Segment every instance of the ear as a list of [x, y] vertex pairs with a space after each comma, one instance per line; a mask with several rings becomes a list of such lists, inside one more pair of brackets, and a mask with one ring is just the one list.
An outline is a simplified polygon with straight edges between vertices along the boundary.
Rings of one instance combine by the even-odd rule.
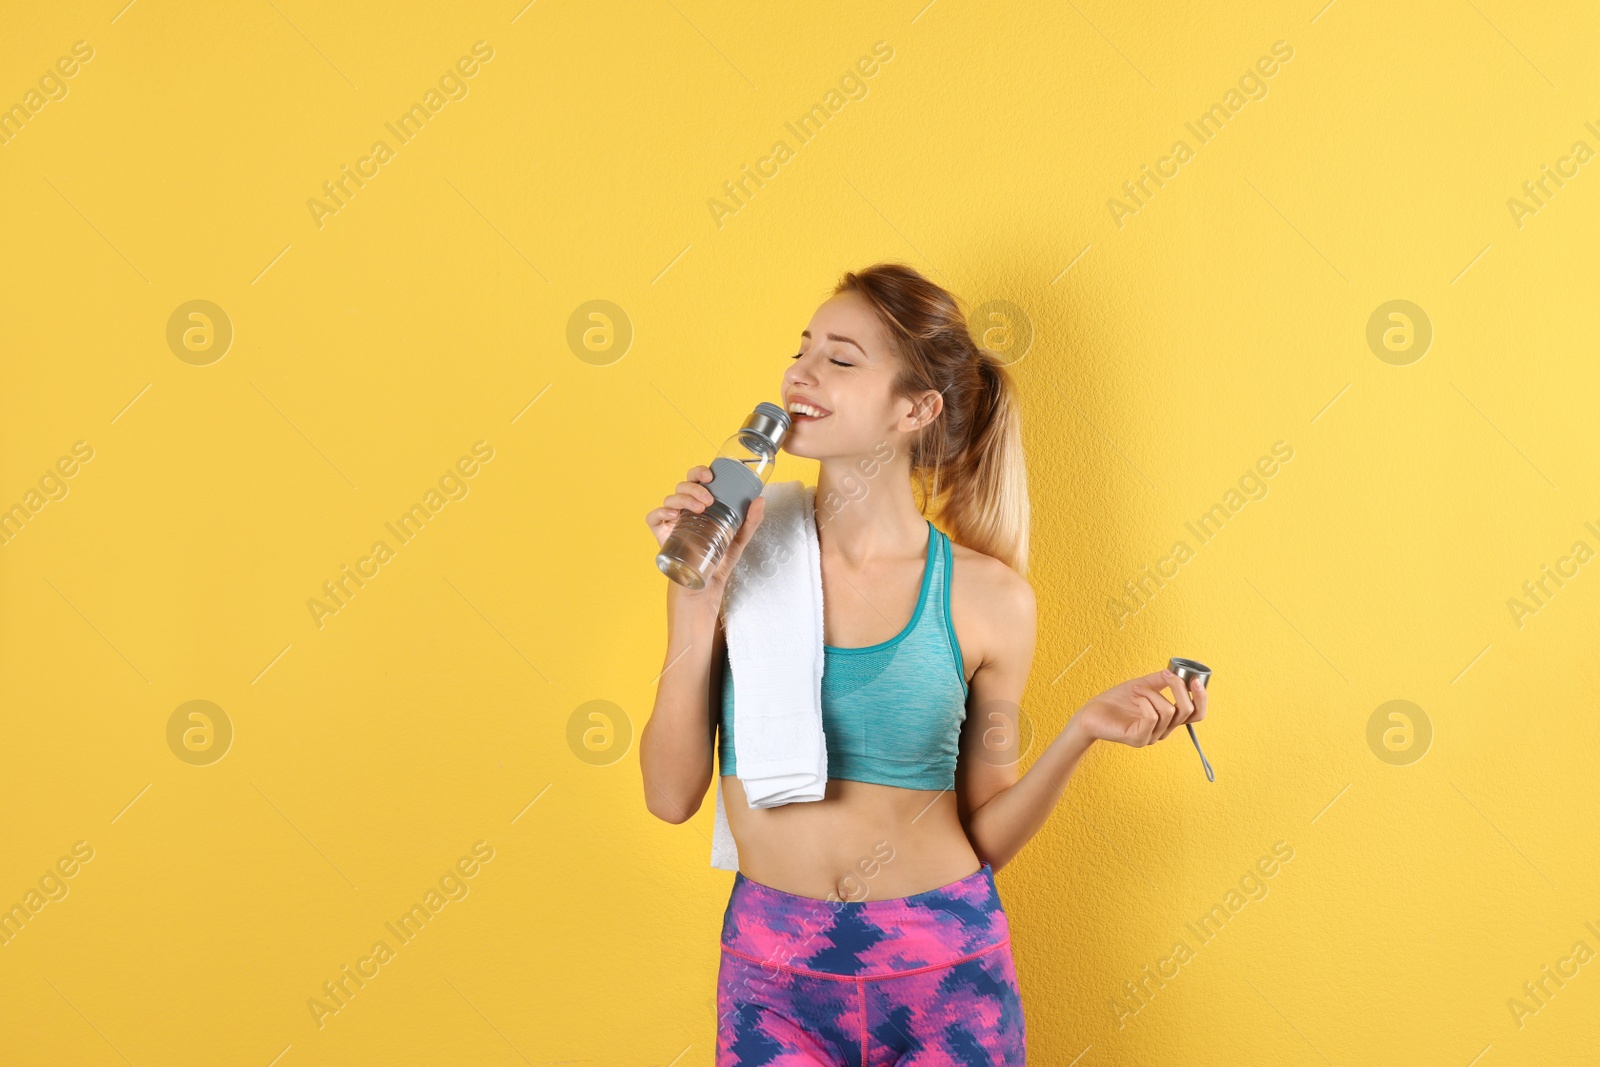
[[911, 409], [907, 417], [910, 422], [909, 431], [918, 430], [935, 420], [942, 411], [943, 405], [943, 396], [940, 391], [929, 389], [911, 398]]

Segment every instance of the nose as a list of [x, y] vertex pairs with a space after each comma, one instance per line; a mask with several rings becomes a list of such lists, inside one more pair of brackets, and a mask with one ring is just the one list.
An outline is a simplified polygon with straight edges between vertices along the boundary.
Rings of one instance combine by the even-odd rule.
[[806, 353], [794, 360], [786, 370], [783, 376], [783, 381], [786, 388], [797, 387], [814, 384], [814, 378], [810, 372], [810, 353]]

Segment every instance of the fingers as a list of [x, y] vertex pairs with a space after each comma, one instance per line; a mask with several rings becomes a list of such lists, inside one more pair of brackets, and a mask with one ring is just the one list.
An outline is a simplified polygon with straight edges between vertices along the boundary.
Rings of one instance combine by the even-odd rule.
[[[1187, 685], [1174, 672], [1163, 670], [1124, 682], [1103, 694], [1092, 703], [1102, 722], [1103, 737], [1134, 747], [1144, 747], [1166, 738], [1179, 726], [1204, 720], [1209, 693], [1198, 679], [1190, 679]], [[1163, 692], [1170, 689], [1175, 700], [1167, 700]]]
[[[1145, 744], [1150, 744], [1165, 737], [1178, 712], [1175, 706], [1161, 695], [1165, 672], [1157, 673], [1155, 684], [1146, 685], [1143, 678], [1134, 688], [1135, 693], [1153, 709], [1156, 715], [1156, 721]], [[1178, 683], [1177, 688], [1183, 688]]]
[[647, 513], [646, 522], [653, 529], [676, 521], [685, 510], [699, 512], [715, 500], [714, 495], [703, 486], [714, 478], [714, 474], [708, 466], [702, 465], [688, 469], [685, 481], [678, 483], [676, 491], [665, 498], [662, 506]]
[[1177, 721], [1178, 709], [1171, 703], [1158, 697], [1159, 702], [1158, 709], [1160, 720], [1152, 742], [1164, 739], [1171, 731]]
[[712, 503], [716, 497], [709, 490], [702, 487], [714, 479], [714, 473], [709, 466], [699, 465], [689, 469], [687, 473], [687, 481], [679, 484], [678, 491], [681, 493], [687, 490], [706, 504]]
[[749, 541], [764, 515], [765, 503], [765, 497], [757, 497], [748, 507], [745, 520], [736, 535], [731, 548], [742, 550], [743, 546]]
[[1167, 684], [1171, 672], [1164, 669], [1132, 680], [1131, 684], [1134, 686], [1159, 691]]
[[677, 484], [677, 491], [664, 498], [662, 507], [650, 513], [646, 520], [654, 526], [664, 521], [676, 521], [685, 510], [695, 513], [701, 512], [716, 499], [703, 484], [695, 479]]
[[675, 493], [670, 495], [665, 502], [670, 506], [684, 507], [693, 504], [700, 505], [694, 510], [702, 510], [716, 499], [704, 483], [697, 480], [689, 480], [678, 483]]
[[1153, 743], [1160, 721], [1160, 713], [1156, 706], [1159, 697], [1152, 698], [1150, 694], [1143, 692], [1136, 692], [1133, 697], [1132, 702], [1136, 718], [1128, 732], [1128, 744], [1132, 747], [1144, 747]]
[[1170, 670], [1161, 672], [1165, 675], [1167, 688], [1173, 693], [1175, 706], [1181, 715], [1180, 722], [1192, 714], [1194, 709], [1190, 693], [1183, 679]]
[[1162, 740], [1180, 725], [1186, 722], [1192, 721], [1195, 709], [1191, 693], [1184, 681], [1174, 672], [1166, 669], [1167, 687], [1174, 695], [1175, 713], [1170, 722], [1166, 724], [1158, 740]]

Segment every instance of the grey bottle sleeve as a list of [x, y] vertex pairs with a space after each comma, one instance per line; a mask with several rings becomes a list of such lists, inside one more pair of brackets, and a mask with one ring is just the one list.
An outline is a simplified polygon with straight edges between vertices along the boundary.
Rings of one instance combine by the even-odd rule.
[[763, 481], [747, 467], [735, 459], [720, 457], [713, 460], [710, 466], [714, 477], [706, 486], [717, 501], [729, 509], [738, 523], [743, 524], [749, 505], [763, 492]]

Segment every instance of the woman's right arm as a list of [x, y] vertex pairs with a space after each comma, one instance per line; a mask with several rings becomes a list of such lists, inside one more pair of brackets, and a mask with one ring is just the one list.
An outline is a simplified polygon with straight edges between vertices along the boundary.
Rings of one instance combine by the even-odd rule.
[[[719, 614], [727, 577], [764, 513], [764, 499], [758, 497], [751, 505], [746, 518], [720, 566], [702, 590], [692, 591], [667, 579], [667, 647], [651, 716], [640, 736], [640, 765], [647, 809], [658, 818], [674, 824], [684, 822], [696, 813], [711, 784], [716, 721], [714, 698], [720, 703], [719, 671], [722, 642]], [[664, 543], [683, 511], [701, 511], [713, 498], [704, 485], [713, 473], [705, 466], [693, 468], [687, 480], [646, 518], [659, 543]]]

